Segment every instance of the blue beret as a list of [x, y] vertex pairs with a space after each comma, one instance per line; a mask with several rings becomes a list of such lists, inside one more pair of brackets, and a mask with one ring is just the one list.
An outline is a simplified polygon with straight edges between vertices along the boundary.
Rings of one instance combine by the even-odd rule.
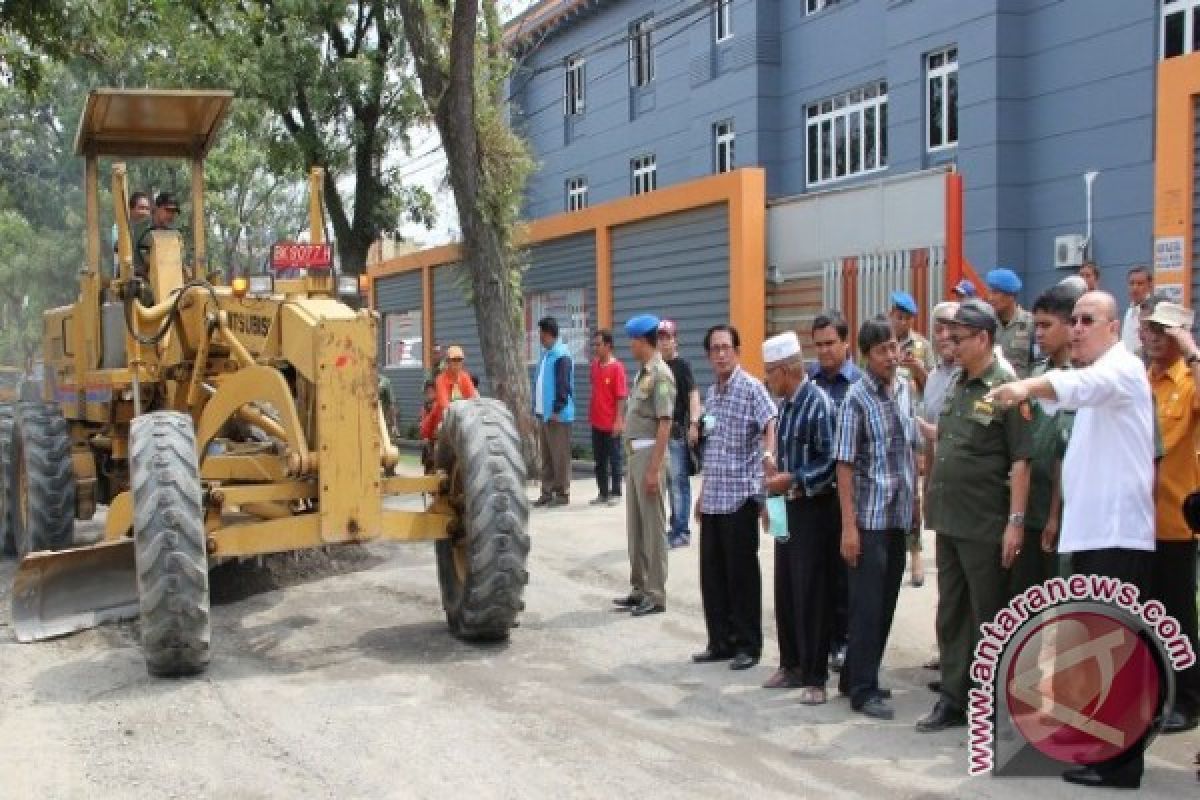
[[913, 315], [918, 314], [918, 307], [914, 299], [908, 292], [902, 291], [896, 291], [891, 293], [890, 297], [892, 306]]
[[1022, 287], [1022, 283], [1020, 279], [1013, 270], [1006, 268], [996, 268], [988, 272], [986, 276], [985, 281], [988, 287], [996, 291], [1004, 292], [1010, 294], [1015, 294], [1019, 293]]
[[977, 296], [976, 288], [973, 282], [964, 278], [957, 283], [953, 288], [954, 292], [968, 298]]
[[644, 336], [658, 329], [660, 322], [659, 318], [651, 314], [643, 314], [631, 318], [626, 322], [625, 327], [626, 334], [630, 337], [639, 337]]

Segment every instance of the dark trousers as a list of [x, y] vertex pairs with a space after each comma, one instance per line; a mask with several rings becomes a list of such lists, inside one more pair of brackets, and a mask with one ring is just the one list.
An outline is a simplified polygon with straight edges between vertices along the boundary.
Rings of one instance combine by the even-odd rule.
[[849, 598], [849, 579], [847, 563], [839, 555], [833, 568], [834, 574], [834, 601], [833, 624], [831, 642], [831, 649], [836, 650], [846, 646], [848, 639]]
[[778, 641], [781, 667], [793, 670], [801, 685], [807, 687], [824, 687], [828, 678], [828, 658], [832, 631], [835, 583], [834, 565], [840, 558], [840, 515], [836, 495], [827, 492], [824, 496], [788, 501], [787, 506], [789, 541], [775, 544], [775, 567], [774, 590]]
[[1001, 567], [1001, 546], [998, 540], [994, 543], [957, 537], [939, 533], [936, 540], [936, 563], [938, 571], [938, 599], [936, 615], [937, 638], [941, 665], [941, 695], [960, 712], [967, 709], [967, 694], [970, 687], [970, 670], [975, 648], [981, 634], [980, 625], [991, 620], [1009, 600], [1010, 572]]
[[600, 430], [594, 427], [591, 430], [595, 477], [601, 497], [621, 496], [621, 491], [623, 472], [623, 456], [620, 435]]
[[[1078, 574], [1093, 574], [1114, 577], [1138, 587], [1142, 598], [1152, 596], [1148, 590], [1154, 570], [1154, 552], [1109, 547], [1108, 549], [1074, 552], [1071, 558], [1072, 572]], [[1140, 779], [1144, 770], [1144, 742], [1138, 742], [1128, 752], [1111, 760], [1094, 765], [1095, 769], [1102, 774], [1116, 778]]]
[[[1186, 541], [1157, 541], [1153, 561], [1150, 595], [1161, 602], [1168, 613], [1179, 622], [1182, 633], [1187, 636], [1194, 652], [1200, 654], [1196, 598], [1197, 588], [1197, 541], [1193, 539]], [[1194, 664], [1189, 668], [1176, 674], [1175, 708], [1190, 718], [1200, 714], [1200, 665]]]
[[761, 611], [761, 577], [758, 556], [759, 541], [758, 524], [760, 506], [757, 500], [750, 498], [737, 510], [729, 514], [702, 514], [700, 541], [700, 578], [709, 649], [714, 652], [729, 653], [743, 652], [758, 658], [762, 648]]
[[848, 646], [846, 661], [840, 677], [839, 690], [851, 698], [852, 707], [856, 710], [879, 691], [878, 674], [892, 623], [906, 560], [906, 530], [898, 528], [882, 530], [860, 530], [861, 550], [857, 566], [848, 568], [849, 589]]
[[571, 477], [571, 459], [570, 424], [551, 420], [542, 420], [539, 426], [540, 451], [542, 464], [541, 477], [541, 493], [546, 496], [554, 494], [569, 496]]

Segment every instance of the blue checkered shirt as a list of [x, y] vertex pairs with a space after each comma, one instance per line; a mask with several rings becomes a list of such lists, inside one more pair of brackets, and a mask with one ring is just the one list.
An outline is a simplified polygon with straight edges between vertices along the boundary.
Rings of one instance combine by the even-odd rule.
[[839, 411], [834, 453], [836, 461], [853, 465], [857, 527], [864, 530], [907, 529], [911, 528], [916, 489], [916, 475], [913, 454], [919, 443], [912, 396], [906, 380], [897, 377], [894, 384], [894, 394], [889, 394], [875, 375], [865, 369], [861, 379], [851, 386]]
[[827, 394], [811, 380], [806, 380], [797, 389], [793, 397], [781, 402], [776, 436], [780, 471], [791, 473], [793, 480], [793, 489], [805, 496], [812, 497], [826, 491], [833, 485], [835, 470], [833, 447], [835, 412], [833, 402]]
[[776, 409], [764, 385], [737, 367], [724, 386], [718, 383], [708, 387], [704, 410], [715, 418], [714, 428], [707, 436], [704, 448], [701, 511], [708, 514], [726, 514], [736, 512], [749, 498], [764, 496], [764, 481], [762, 437], [767, 425], [776, 415]]

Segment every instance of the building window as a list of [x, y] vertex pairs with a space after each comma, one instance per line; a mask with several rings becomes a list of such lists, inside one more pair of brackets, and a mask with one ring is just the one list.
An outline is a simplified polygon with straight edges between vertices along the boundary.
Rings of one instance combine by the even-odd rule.
[[654, 79], [654, 72], [652, 42], [653, 19], [648, 17], [631, 24], [629, 39], [629, 61], [631, 86], [639, 87], [648, 85]]
[[1197, 24], [1197, 14], [1200, 14], [1200, 0], [1162, 0], [1162, 58], [1169, 58], [1200, 51], [1200, 24]]
[[958, 93], [958, 73], [957, 47], [953, 47], [930, 53], [927, 57], [926, 69], [927, 95], [927, 149], [933, 151], [956, 145], [958, 141], [957, 100]]
[[585, 60], [580, 57], [569, 57], [566, 63], [564, 82], [564, 114], [569, 115], [575, 115], [582, 114], [584, 110], [584, 72]]
[[639, 195], [656, 189], [657, 184], [656, 171], [656, 160], [654, 155], [645, 155], [631, 160], [631, 194]]
[[807, 184], [813, 186], [885, 169], [887, 165], [887, 83], [880, 81], [808, 106], [806, 113], [807, 155]]
[[805, 4], [806, 14], [814, 14], [820, 12], [826, 8], [837, 4], [840, 0], [805, 0]]
[[713, 8], [715, 41], [721, 42], [733, 37], [732, 18], [732, 0], [712, 0]]
[[385, 314], [385, 366], [403, 368], [423, 368], [422, 311], [412, 310], [403, 312], [389, 312]]
[[566, 180], [566, 209], [568, 212], [581, 210], [587, 208], [588, 204], [588, 187], [586, 177], [579, 176]]
[[735, 134], [733, 120], [725, 120], [715, 124], [713, 129], [714, 135], [714, 167], [716, 173], [725, 173], [735, 168]]

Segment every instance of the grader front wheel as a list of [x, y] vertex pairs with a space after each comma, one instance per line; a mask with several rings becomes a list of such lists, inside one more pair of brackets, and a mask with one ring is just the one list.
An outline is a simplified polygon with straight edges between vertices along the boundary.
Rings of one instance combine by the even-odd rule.
[[451, 500], [460, 510], [460, 524], [450, 539], [437, 541], [437, 564], [444, 606], [452, 633], [468, 641], [498, 641], [506, 639], [523, 607], [522, 594], [528, 579], [526, 564], [530, 543], [527, 531], [529, 504], [525, 492], [525, 469], [515, 428], [510, 412], [497, 400], [479, 398], [452, 403], [447, 411], [436, 450], [437, 466], [449, 475]]
[[189, 416], [174, 412], [155, 412], [133, 419], [130, 430], [131, 472], [134, 509], [134, 540], [143, 651], [149, 673], [158, 676], [180, 676], [202, 672], [209, 663], [211, 640], [209, 582], [202, 509], [202, 499], [193, 425]]
[[1, 457], [5, 488], [12, 507], [8, 511], [16, 553], [21, 559], [34, 550], [64, 550], [73, 544], [75, 500], [75, 483], [70, 454], [70, 442], [66, 422], [59, 408], [55, 404], [22, 403], [17, 406], [12, 422], [12, 441]]

